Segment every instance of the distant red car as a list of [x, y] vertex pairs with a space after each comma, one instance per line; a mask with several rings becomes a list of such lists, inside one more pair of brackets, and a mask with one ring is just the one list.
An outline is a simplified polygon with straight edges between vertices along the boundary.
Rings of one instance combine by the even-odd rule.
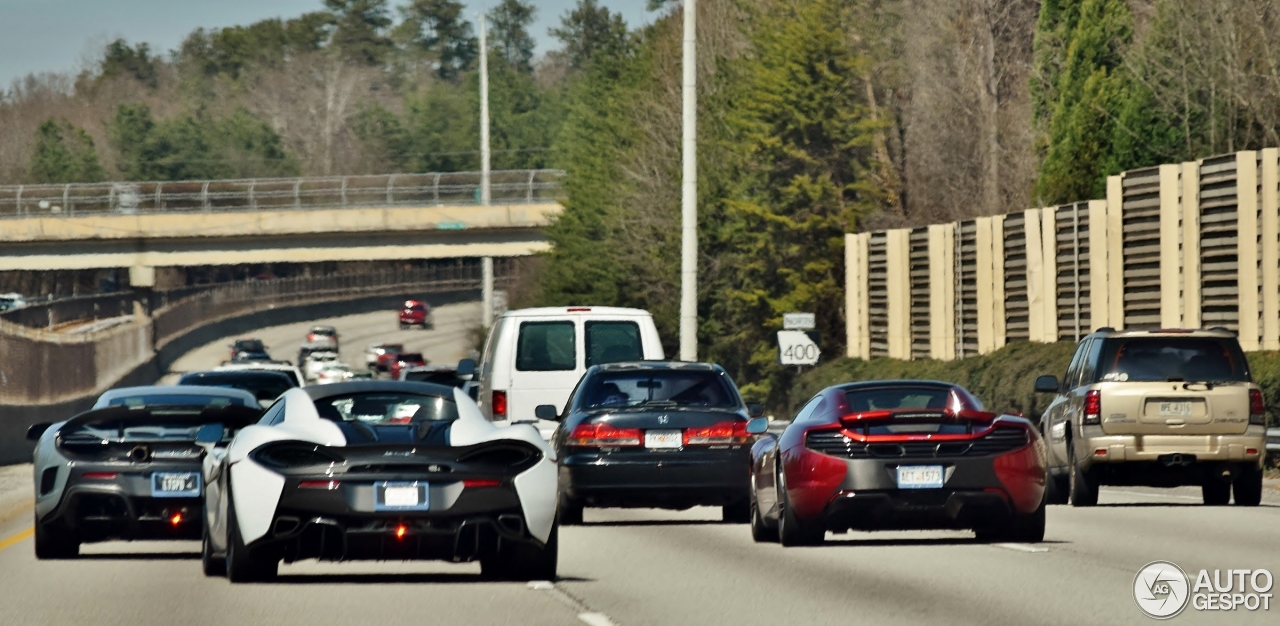
[[434, 327], [430, 307], [427, 303], [415, 300], [407, 300], [404, 303], [399, 314], [399, 320], [400, 328], [403, 329], [417, 325], [421, 326], [425, 329], [431, 329]]
[[408, 367], [419, 366], [426, 366], [426, 361], [421, 353], [400, 353], [391, 361], [389, 370], [391, 378], [398, 381], [402, 370]]

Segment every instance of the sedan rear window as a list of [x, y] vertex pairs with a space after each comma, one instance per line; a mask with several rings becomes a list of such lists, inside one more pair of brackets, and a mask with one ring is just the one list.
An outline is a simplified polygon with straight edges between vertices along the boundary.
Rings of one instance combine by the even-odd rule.
[[736, 408], [740, 405], [738, 399], [718, 373], [705, 371], [648, 370], [644, 371], [609, 371], [599, 372], [588, 381], [580, 393], [580, 405], [584, 408], [635, 407], [652, 406], [724, 408]]
[[1172, 381], [1203, 382], [1226, 382], [1249, 381], [1249, 375], [1245, 358], [1237, 343], [1233, 340], [1207, 337], [1155, 337], [1112, 338], [1106, 341], [1096, 379], [1104, 382], [1113, 381], [1155, 382]]

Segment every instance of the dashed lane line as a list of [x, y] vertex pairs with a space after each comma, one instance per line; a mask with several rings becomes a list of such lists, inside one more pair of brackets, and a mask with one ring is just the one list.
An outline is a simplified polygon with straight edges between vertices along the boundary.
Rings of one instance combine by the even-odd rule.
[[1049, 551], [1049, 548], [1029, 544], [1015, 543], [994, 543], [989, 545], [1000, 548], [1029, 553], [1045, 553]]
[[607, 614], [590, 610], [583, 602], [549, 581], [532, 581], [527, 584], [529, 589], [537, 591], [547, 591], [558, 601], [570, 608], [576, 615], [578, 619], [589, 626], [618, 626]]

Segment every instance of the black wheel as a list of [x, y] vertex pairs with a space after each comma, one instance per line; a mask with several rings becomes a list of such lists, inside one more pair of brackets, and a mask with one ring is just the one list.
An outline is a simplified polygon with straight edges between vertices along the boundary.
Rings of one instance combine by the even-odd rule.
[[1055, 477], [1050, 470], [1046, 476], [1046, 494], [1045, 496], [1046, 504], [1055, 505], [1059, 505], [1068, 504], [1070, 492], [1069, 476]]
[[780, 470], [777, 475], [779, 479], [779, 489], [778, 500], [780, 509], [778, 534], [781, 545], [788, 547], [809, 546], [821, 544], [825, 538], [825, 528], [819, 523], [797, 518], [789, 501], [785, 484], [785, 475]]
[[1220, 479], [1215, 477], [1208, 477], [1201, 483], [1203, 503], [1209, 506], [1224, 506], [1229, 503], [1231, 493], [1232, 483]]
[[70, 532], [59, 528], [42, 525], [37, 518], [34, 525], [34, 535], [35, 555], [38, 560], [71, 559], [77, 557], [79, 551], [80, 543], [76, 537]]
[[722, 521], [726, 523], [737, 524], [749, 523], [751, 520], [751, 505], [749, 500], [743, 500], [722, 506]]
[[277, 576], [279, 561], [275, 559], [268, 559], [252, 553], [241, 538], [235, 511], [234, 500], [228, 485], [227, 496], [228, 500], [227, 507], [227, 554], [225, 560], [226, 577], [233, 583], [254, 582], [270, 580]]
[[752, 535], [753, 540], [758, 543], [774, 543], [779, 541], [779, 534], [777, 525], [769, 526], [759, 510], [757, 495], [753, 485], [749, 502], [751, 518], [750, 522]]
[[566, 496], [562, 496], [559, 505], [559, 523], [562, 525], [583, 525], [584, 507], [581, 503]]
[[225, 576], [227, 572], [225, 557], [218, 557], [214, 555], [212, 545], [209, 537], [207, 517], [203, 519], [202, 542], [202, 570], [204, 574], [209, 577], [218, 577]]
[[988, 542], [1034, 543], [1043, 542], [1046, 523], [1046, 503], [1042, 502], [1036, 510], [1029, 514], [1020, 514], [1016, 513], [1005, 523], [997, 527], [976, 529], [977, 540]]
[[1073, 444], [1069, 442], [1068, 446], [1070, 457], [1069, 488], [1071, 505], [1075, 507], [1091, 507], [1097, 504], [1099, 493], [1099, 487], [1096, 478], [1089, 473], [1079, 467]]
[[558, 524], [553, 524], [548, 540], [542, 547], [531, 543], [505, 543], [495, 554], [481, 559], [481, 572], [483, 577], [494, 580], [521, 581], [545, 580], [555, 581], [557, 573], [558, 549]]
[[1263, 486], [1263, 472], [1252, 466], [1246, 466], [1239, 470], [1232, 485], [1234, 493], [1235, 505], [1240, 506], [1258, 506], [1261, 501]]

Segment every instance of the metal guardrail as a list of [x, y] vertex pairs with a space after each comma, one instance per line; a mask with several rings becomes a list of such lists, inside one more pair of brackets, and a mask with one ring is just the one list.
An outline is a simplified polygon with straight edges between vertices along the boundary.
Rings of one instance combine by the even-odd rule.
[[1280, 428], [1270, 428], [1265, 432], [1267, 433], [1266, 444], [1266, 455], [1272, 465], [1280, 466]]
[[[68, 216], [98, 213], [132, 214], [359, 207], [417, 206], [451, 204], [479, 204], [480, 172], [454, 172], [450, 173], [415, 173], [330, 177], [271, 178], [226, 180], [80, 183], [59, 185], [0, 185], [0, 218]], [[503, 204], [520, 204], [555, 201], [558, 197], [564, 172], [560, 170], [505, 170], [491, 172], [491, 202]]]

